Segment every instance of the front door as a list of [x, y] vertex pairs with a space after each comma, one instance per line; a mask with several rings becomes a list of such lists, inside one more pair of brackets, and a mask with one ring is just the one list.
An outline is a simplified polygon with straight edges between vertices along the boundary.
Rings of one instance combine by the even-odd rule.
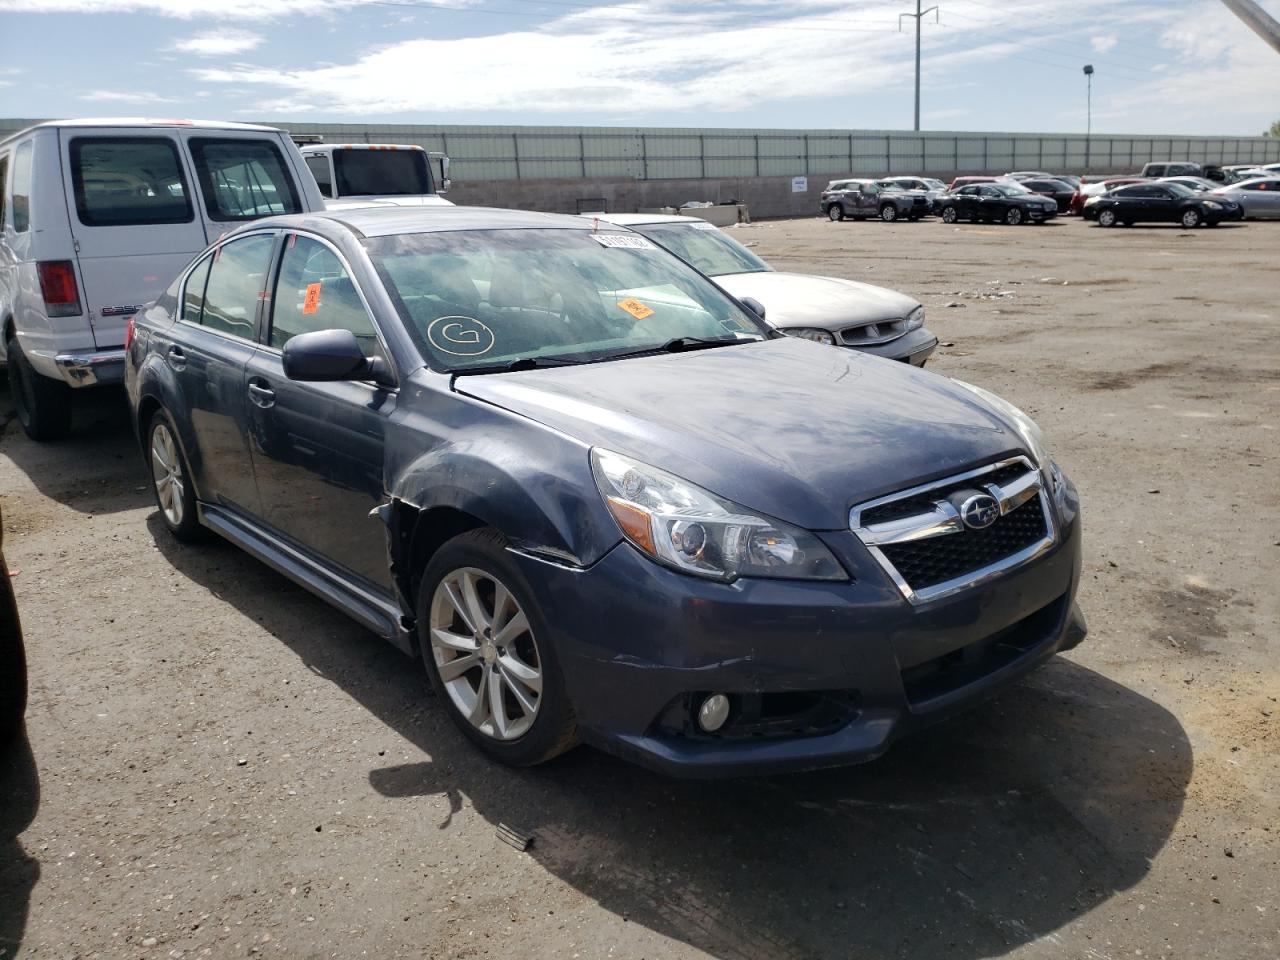
[[386, 421], [396, 408], [397, 392], [369, 381], [311, 382], [290, 381], [283, 373], [281, 350], [290, 338], [300, 333], [339, 328], [352, 330], [369, 356], [386, 357], [373, 322], [340, 256], [328, 244], [305, 234], [290, 234], [283, 245], [263, 346], [249, 361], [247, 376], [251, 420], [250, 441], [264, 519], [273, 528], [324, 561], [387, 592], [390, 588], [385, 525], [370, 512], [385, 501], [384, 456]]
[[234, 239], [214, 249], [190, 271], [184, 287], [180, 318], [162, 348], [166, 363], [174, 372], [190, 414], [190, 435], [182, 437], [202, 499], [254, 516], [261, 508], [247, 440], [248, 414], [245, 379], [246, 363], [259, 348], [255, 342], [261, 299], [277, 234], [267, 231]]

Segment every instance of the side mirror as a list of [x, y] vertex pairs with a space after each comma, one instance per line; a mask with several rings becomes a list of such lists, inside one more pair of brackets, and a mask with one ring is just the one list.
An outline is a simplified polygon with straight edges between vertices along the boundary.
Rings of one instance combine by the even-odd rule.
[[760, 320], [765, 320], [766, 316], [766, 307], [756, 299], [751, 297], [742, 297], [739, 301], [754, 313], [755, 313]]
[[324, 382], [367, 379], [380, 380], [385, 376], [386, 368], [381, 360], [366, 358], [353, 332], [345, 329], [331, 329], [295, 335], [285, 343], [282, 354], [282, 362], [285, 375], [292, 380], [310, 382]]

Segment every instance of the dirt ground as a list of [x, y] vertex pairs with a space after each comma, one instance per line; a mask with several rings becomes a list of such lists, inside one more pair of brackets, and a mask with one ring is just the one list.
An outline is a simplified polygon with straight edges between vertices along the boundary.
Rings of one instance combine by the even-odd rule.
[[[741, 782], [668, 781], [583, 747], [540, 769], [516, 773], [484, 761], [449, 724], [418, 666], [256, 561], [224, 543], [182, 547], [157, 522], [118, 393], [81, 396], [75, 440], [38, 448], [9, 420], [0, 439], [0, 505], [32, 665], [28, 741], [0, 761], [0, 957], [190, 957], [723, 958], [727, 960], [826, 958], [1278, 958], [1280, 950], [1280, 222], [1186, 232], [1172, 227], [1102, 230], [1075, 220], [1021, 228], [805, 221], [771, 222], [733, 231], [778, 267], [881, 283], [919, 296], [943, 345], [930, 367], [994, 389], [1036, 416], [1082, 494], [1087, 547], [1081, 602], [1093, 631], [1086, 644], [962, 719], [903, 742], [878, 762], [844, 771]], [[526, 854], [497, 839], [499, 822], [537, 836]]]

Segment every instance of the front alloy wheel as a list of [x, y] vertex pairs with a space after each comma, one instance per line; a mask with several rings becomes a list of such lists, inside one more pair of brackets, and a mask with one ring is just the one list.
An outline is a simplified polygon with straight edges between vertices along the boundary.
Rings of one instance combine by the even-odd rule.
[[1104, 210], [1098, 213], [1097, 220], [1099, 226], [1106, 227], [1115, 227], [1117, 220], [1117, 216], [1115, 212], [1111, 210]]
[[497, 576], [471, 566], [450, 571], [436, 586], [430, 613], [431, 652], [441, 684], [460, 715], [478, 732], [497, 741], [514, 741], [527, 733], [538, 715], [543, 691], [542, 658], [528, 617], [514, 596]]
[[1009, 209], [1004, 217], [1006, 224], [1012, 226], [1020, 225], [1023, 221], [1023, 210], [1016, 206]]
[[943, 208], [941, 216], [943, 222], [949, 224], [955, 223], [957, 219], [957, 209], [953, 206], [947, 206]]
[[1200, 225], [1202, 218], [1198, 210], [1193, 208], [1185, 211], [1181, 217], [1181, 223], [1184, 228], [1189, 229], [1193, 229]]
[[880, 208], [880, 218], [885, 222], [893, 222], [897, 220], [898, 214], [896, 207], [891, 204], [886, 204]]

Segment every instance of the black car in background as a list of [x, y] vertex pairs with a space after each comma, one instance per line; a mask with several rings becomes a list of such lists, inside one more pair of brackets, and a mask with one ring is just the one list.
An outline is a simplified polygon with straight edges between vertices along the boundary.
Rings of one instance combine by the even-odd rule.
[[1053, 199], [1056, 203], [1059, 213], [1066, 213], [1076, 192], [1076, 188], [1068, 182], [1054, 178], [1028, 179], [1020, 181], [1020, 185], [1033, 193]]
[[1083, 210], [1084, 217], [1098, 221], [1099, 226], [1110, 227], [1120, 224], [1127, 226], [1139, 222], [1157, 222], [1178, 223], [1188, 230], [1201, 225], [1216, 226], [1224, 220], [1243, 219], [1243, 209], [1240, 204], [1221, 196], [1199, 193], [1179, 183], [1161, 182], [1125, 186], [1097, 198], [1095, 203], [1087, 204]]
[[22, 725], [27, 695], [27, 672], [22, 632], [9, 573], [3, 555], [2, 545], [3, 533], [0, 521], [0, 743], [4, 743], [18, 733]]
[[953, 223], [959, 220], [998, 222], [1014, 225], [1030, 222], [1040, 223], [1056, 217], [1059, 205], [1052, 199], [1033, 193], [1018, 183], [991, 182], [962, 186], [941, 200], [941, 218], [946, 223]]

